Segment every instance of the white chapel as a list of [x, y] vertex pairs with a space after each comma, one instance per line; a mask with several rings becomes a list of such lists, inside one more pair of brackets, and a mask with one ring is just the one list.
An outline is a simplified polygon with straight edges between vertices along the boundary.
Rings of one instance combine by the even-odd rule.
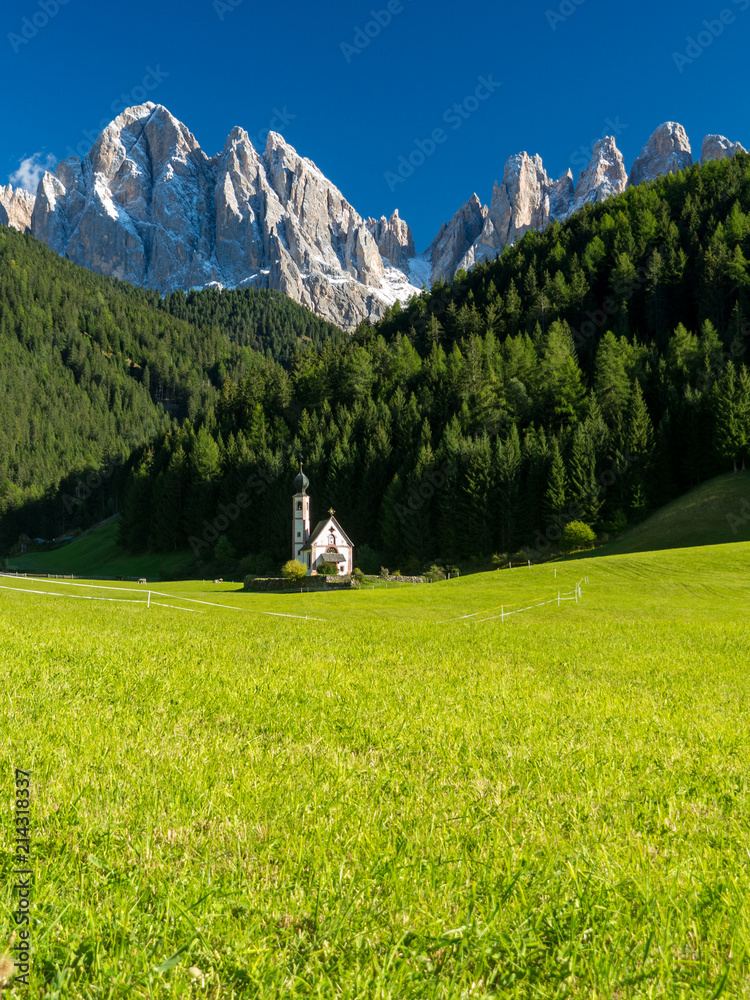
[[319, 522], [311, 532], [310, 527], [310, 497], [306, 494], [310, 482], [303, 472], [300, 463], [300, 472], [293, 482], [296, 490], [293, 499], [293, 558], [304, 564], [307, 568], [309, 573], [316, 574], [321, 566], [327, 563], [337, 565], [339, 575], [350, 575], [354, 570], [353, 552], [353, 544], [336, 519], [334, 510], [330, 509], [327, 518]]

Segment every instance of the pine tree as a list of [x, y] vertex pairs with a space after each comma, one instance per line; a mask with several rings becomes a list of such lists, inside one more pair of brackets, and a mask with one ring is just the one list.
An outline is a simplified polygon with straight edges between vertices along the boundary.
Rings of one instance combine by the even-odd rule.
[[601, 488], [597, 475], [597, 457], [594, 437], [588, 423], [578, 425], [574, 433], [570, 461], [570, 501], [580, 509], [580, 516], [576, 518], [592, 525], [597, 524], [602, 506]]
[[543, 511], [544, 499], [547, 487], [550, 456], [550, 449], [544, 428], [538, 430], [532, 425], [524, 435], [522, 450], [522, 478], [523, 498], [521, 520], [521, 530], [523, 537], [531, 539], [539, 529], [544, 517]]
[[618, 340], [611, 332], [607, 332], [600, 342], [596, 357], [594, 384], [598, 403], [605, 419], [609, 423], [624, 412], [630, 396], [630, 385], [627, 369], [627, 344], [623, 339]]
[[401, 532], [403, 555], [418, 564], [420, 568], [431, 554], [434, 546], [433, 511], [436, 505], [436, 495], [441, 487], [442, 477], [436, 474], [435, 459], [431, 445], [431, 433], [428, 421], [424, 421], [422, 428], [419, 449], [414, 467], [407, 478], [405, 498], [408, 514], [402, 521]]
[[557, 438], [552, 438], [550, 461], [546, 490], [544, 497], [544, 508], [545, 520], [548, 525], [559, 525], [565, 520], [567, 512], [568, 490], [567, 476]]
[[206, 530], [206, 521], [210, 525], [217, 516], [215, 494], [221, 465], [219, 448], [216, 442], [205, 429], [201, 428], [191, 441], [188, 460], [189, 478], [189, 498], [186, 505], [185, 518], [185, 529], [188, 536], [201, 537]]
[[188, 480], [188, 465], [183, 446], [179, 443], [170, 458], [168, 467], [159, 473], [153, 487], [153, 503], [154, 509], [150, 527], [149, 548], [160, 551], [174, 551], [186, 545], [186, 536], [183, 523], [183, 511]]
[[496, 450], [497, 485], [498, 507], [497, 518], [499, 522], [499, 545], [502, 550], [510, 551], [516, 547], [520, 540], [519, 525], [521, 486], [521, 450], [517, 427], [514, 423], [505, 442], [497, 441]]
[[504, 315], [506, 319], [506, 328], [509, 335], [513, 336], [518, 332], [520, 324], [520, 320], [522, 312], [522, 300], [517, 290], [515, 282], [512, 278], [505, 293], [504, 304]]
[[730, 362], [721, 378], [716, 382], [714, 394], [715, 429], [715, 444], [718, 456], [722, 461], [731, 462], [736, 473], [738, 461], [743, 461], [748, 443], [747, 377], [746, 372], [739, 381], [734, 364]]
[[458, 518], [453, 528], [456, 536], [455, 549], [464, 557], [474, 558], [491, 549], [493, 533], [492, 526], [493, 514], [491, 510], [491, 470], [492, 464], [489, 438], [485, 434], [477, 440], [468, 443], [465, 460], [458, 478], [457, 497]]
[[647, 509], [650, 499], [649, 479], [652, 465], [654, 446], [654, 435], [653, 426], [645, 402], [639, 381], [635, 379], [629, 409], [626, 440], [628, 469], [626, 475], [626, 481], [629, 487], [631, 508], [636, 515], [640, 515]]
[[582, 413], [585, 399], [585, 390], [582, 382], [581, 373], [576, 360], [572, 336], [568, 325], [555, 321], [551, 325], [544, 341], [542, 368], [542, 378], [545, 388], [547, 417], [562, 425], [568, 425], [576, 423]]
[[129, 551], [138, 553], [146, 550], [150, 532], [151, 503], [152, 491], [151, 471], [154, 458], [153, 450], [147, 450], [134, 469], [133, 477], [126, 496], [119, 524], [118, 537], [118, 544]]
[[382, 504], [380, 548], [389, 560], [400, 560], [403, 553], [402, 537], [403, 525], [409, 514], [409, 509], [405, 502], [405, 492], [401, 481], [396, 474], [385, 491]]
[[744, 364], [740, 370], [737, 389], [738, 393], [737, 402], [738, 421], [743, 429], [743, 445], [741, 453], [743, 471], [746, 467], [746, 463], [750, 463], [750, 373]]
[[667, 331], [665, 327], [666, 314], [665, 309], [665, 295], [663, 287], [664, 265], [662, 257], [658, 250], [654, 249], [650, 257], [646, 270], [646, 312], [649, 331], [662, 346], [666, 339]]

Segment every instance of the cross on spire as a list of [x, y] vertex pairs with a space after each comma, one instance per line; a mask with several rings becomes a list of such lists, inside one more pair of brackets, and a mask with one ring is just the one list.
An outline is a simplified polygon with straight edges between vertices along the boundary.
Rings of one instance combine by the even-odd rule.
[[330, 516], [333, 517], [335, 514], [335, 510], [332, 508], [330, 508], [329, 511]]

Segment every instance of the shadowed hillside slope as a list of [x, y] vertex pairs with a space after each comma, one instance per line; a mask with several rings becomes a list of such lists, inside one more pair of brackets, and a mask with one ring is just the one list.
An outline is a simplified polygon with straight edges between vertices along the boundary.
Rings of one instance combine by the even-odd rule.
[[661, 508], [647, 520], [601, 550], [606, 555], [631, 553], [674, 548], [693, 547], [750, 541], [750, 471], [716, 477], [695, 488], [685, 495]]

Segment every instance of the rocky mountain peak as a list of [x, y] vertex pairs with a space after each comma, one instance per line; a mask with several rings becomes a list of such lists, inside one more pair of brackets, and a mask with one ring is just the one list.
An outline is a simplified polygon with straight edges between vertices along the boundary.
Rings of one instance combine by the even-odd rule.
[[549, 210], [551, 219], [564, 220], [570, 214], [571, 206], [575, 193], [575, 185], [572, 171], [570, 167], [558, 180], [553, 183], [549, 189]]
[[732, 157], [738, 152], [747, 152], [739, 142], [732, 142], [724, 136], [718, 135], [708, 135], [703, 139], [701, 158], [701, 163], [704, 164], [710, 160], [718, 160]]
[[249, 135], [246, 130], [239, 126], [234, 126], [228, 136], [225, 145], [238, 141], [243, 142], [250, 142]]
[[614, 137], [608, 136], [598, 141], [594, 146], [592, 158], [587, 168], [581, 172], [575, 191], [572, 210], [577, 212], [587, 203], [594, 203], [623, 192], [627, 186], [628, 176], [622, 155], [617, 147]]
[[[376, 239], [361, 217], [312, 161], [303, 158], [277, 132], [270, 133], [263, 153], [256, 151], [244, 129], [234, 127], [220, 153], [208, 159], [191, 132], [162, 106], [150, 103], [127, 109], [104, 130], [83, 160], [69, 159], [41, 179], [31, 230], [56, 250], [84, 266], [165, 292], [209, 285], [271, 287], [279, 289], [327, 319], [351, 329], [364, 318], [377, 319], [397, 298], [406, 299], [418, 291], [381, 253]], [[397, 215], [390, 220], [391, 239], [404, 244], [403, 263], [414, 250], [412, 235]]]
[[460, 267], [467, 252], [481, 235], [488, 212], [487, 207], [483, 205], [476, 193], [460, 208], [448, 223], [444, 224], [425, 254], [432, 264], [432, 282], [449, 281]]
[[495, 185], [489, 213], [489, 219], [495, 231], [496, 238], [501, 245], [514, 242], [531, 229], [542, 229], [553, 219], [564, 219], [570, 211], [570, 197], [573, 192], [572, 172], [568, 171], [556, 182], [549, 178], [539, 155], [531, 157], [524, 152], [511, 157], [506, 163], [502, 185]]
[[629, 184], [633, 186], [644, 182], [653, 180], [660, 176], [689, 168], [693, 162], [691, 146], [687, 135], [682, 125], [672, 122], [666, 122], [658, 127], [643, 148], [640, 155], [634, 163], [630, 173]]
[[22, 188], [14, 188], [10, 185], [0, 186], [0, 225], [10, 226], [24, 232], [30, 229], [32, 214], [35, 200], [34, 196]]
[[370, 217], [366, 222], [367, 227], [375, 240], [381, 255], [396, 267], [405, 267], [409, 259], [416, 256], [416, 249], [411, 229], [407, 223], [400, 218], [398, 209], [395, 209], [390, 219], [383, 215], [379, 220]]
[[[620, 193], [625, 187], [691, 166], [693, 154], [684, 128], [670, 121], [658, 127], [643, 148], [628, 179], [622, 156], [612, 135], [596, 142], [591, 160], [576, 182], [570, 168], [556, 181], [548, 175], [540, 156], [522, 152], [510, 157], [487, 207], [475, 193], [441, 229], [424, 254], [417, 254], [411, 229], [395, 209], [391, 216], [364, 220], [311, 160], [303, 158], [279, 133], [270, 132], [263, 150], [255, 148], [243, 127], [233, 127], [220, 152], [208, 158], [191, 132], [163, 106], [149, 102], [125, 110], [106, 127], [84, 158], [71, 157], [41, 177], [35, 199], [24, 190], [0, 186], [0, 224], [27, 229], [59, 253], [91, 269], [163, 291], [208, 286], [276, 288], [325, 318], [351, 330], [364, 319], [377, 320], [395, 300], [405, 301], [420, 289], [493, 257], [531, 229], [542, 230], [553, 220], [563, 220], [582, 207]], [[707, 135], [703, 142], [701, 162], [732, 156], [744, 147], [719, 135]]]

